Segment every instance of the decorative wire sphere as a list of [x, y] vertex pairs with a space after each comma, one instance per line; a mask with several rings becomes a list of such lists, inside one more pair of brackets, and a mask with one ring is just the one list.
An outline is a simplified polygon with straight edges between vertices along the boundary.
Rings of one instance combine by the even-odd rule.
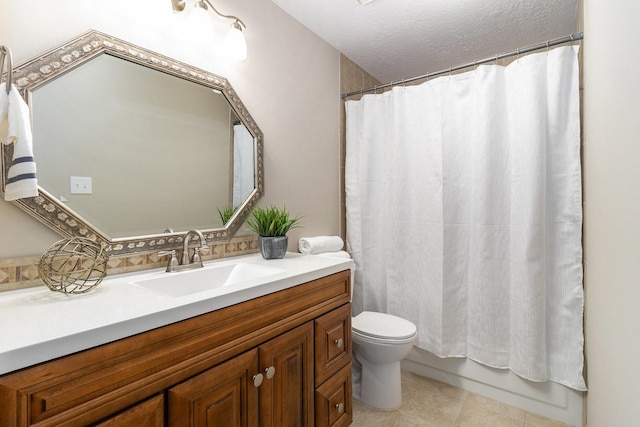
[[39, 264], [39, 273], [42, 280], [51, 290], [68, 294], [76, 294], [88, 292], [99, 284], [105, 276], [108, 258], [100, 244], [90, 239], [79, 237], [74, 237], [58, 241], [42, 254]]

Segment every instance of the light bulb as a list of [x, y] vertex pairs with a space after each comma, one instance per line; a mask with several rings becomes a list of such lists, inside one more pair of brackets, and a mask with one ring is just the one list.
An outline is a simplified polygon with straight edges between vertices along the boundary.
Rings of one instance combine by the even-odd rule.
[[226, 36], [224, 44], [224, 55], [226, 59], [240, 61], [245, 60], [247, 56], [247, 48], [245, 39], [240, 24], [236, 21], [232, 23]]
[[193, 32], [200, 38], [210, 40], [213, 36], [213, 26], [206, 4], [202, 1], [197, 1], [194, 6], [194, 7], [189, 16], [189, 24]]

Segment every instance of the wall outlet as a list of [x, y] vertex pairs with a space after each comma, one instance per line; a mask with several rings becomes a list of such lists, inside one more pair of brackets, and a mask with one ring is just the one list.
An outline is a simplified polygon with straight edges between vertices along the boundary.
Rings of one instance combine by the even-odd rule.
[[70, 194], [92, 194], [92, 177], [86, 177], [70, 176]]

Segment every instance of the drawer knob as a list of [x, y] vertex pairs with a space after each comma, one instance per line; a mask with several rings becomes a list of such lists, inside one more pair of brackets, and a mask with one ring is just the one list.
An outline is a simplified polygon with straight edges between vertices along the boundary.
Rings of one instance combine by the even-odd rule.
[[337, 403], [339, 404], [335, 404], [337, 405], [335, 406], [338, 412], [339, 413], [343, 413], [344, 411], [344, 404], [342, 403]]
[[252, 377], [253, 383], [255, 387], [259, 387], [262, 384], [263, 380], [263, 376], [260, 372]]
[[337, 346], [338, 348], [342, 348], [344, 344], [344, 342], [342, 338], [338, 339], [337, 338], [334, 342]]
[[275, 373], [275, 368], [276, 367], [272, 366], [265, 369], [265, 372], [267, 379], [271, 379], [274, 377]]

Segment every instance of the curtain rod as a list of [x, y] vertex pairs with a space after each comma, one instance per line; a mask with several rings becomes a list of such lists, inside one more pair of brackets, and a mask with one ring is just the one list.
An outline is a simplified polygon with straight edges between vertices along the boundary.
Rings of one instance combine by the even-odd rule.
[[475, 66], [500, 60], [505, 58], [524, 54], [558, 45], [583, 39], [583, 33], [579, 32], [565, 37], [547, 41], [544, 43], [524, 48], [518, 49], [514, 51], [497, 55], [491, 57], [452, 67], [440, 71], [428, 73], [418, 76], [368, 88], [347, 93], [343, 93], [340, 97], [345, 98], [355, 95], [362, 94], [394, 86], [428, 78]]

